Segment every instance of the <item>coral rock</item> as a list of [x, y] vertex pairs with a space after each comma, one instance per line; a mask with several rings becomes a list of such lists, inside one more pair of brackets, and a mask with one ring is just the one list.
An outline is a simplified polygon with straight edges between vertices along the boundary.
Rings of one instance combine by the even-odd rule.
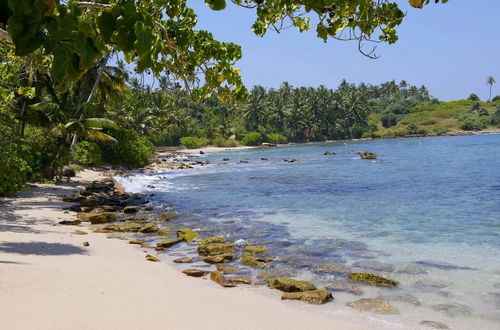
[[332, 300], [333, 300], [333, 295], [329, 291], [322, 289], [309, 291], [299, 292], [288, 292], [283, 294], [281, 298], [283, 300], [297, 300], [304, 301], [311, 304], [324, 304]]

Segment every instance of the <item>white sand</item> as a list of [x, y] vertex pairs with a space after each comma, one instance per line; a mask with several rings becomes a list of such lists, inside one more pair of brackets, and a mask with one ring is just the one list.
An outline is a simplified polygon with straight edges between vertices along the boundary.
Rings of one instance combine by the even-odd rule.
[[[76, 183], [56, 185], [38, 185], [30, 190], [0, 201], [0, 329], [194, 329], [388, 329], [390, 325], [374, 322], [367, 314], [352, 312], [353, 318], [335, 318], [314, 312], [314, 308], [304, 308], [302, 302], [281, 302], [277, 291], [269, 296], [242, 287], [227, 289], [220, 287], [209, 280], [187, 277], [164, 262], [158, 263], [149, 262], [144, 259], [145, 251], [122, 240], [107, 238], [105, 234], [94, 234], [84, 227], [57, 225], [61, 219], [74, 219], [73, 212], [65, 214], [61, 209], [69, 205], [58, 200], [54, 197], [75, 192]], [[98, 178], [98, 173], [85, 171], [86, 179]], [[87, 231], [89, 235], [75, 235], [70, 233], [76, 229]], [[83, 241], [89, 241], [90, 247], [83, 247]]]

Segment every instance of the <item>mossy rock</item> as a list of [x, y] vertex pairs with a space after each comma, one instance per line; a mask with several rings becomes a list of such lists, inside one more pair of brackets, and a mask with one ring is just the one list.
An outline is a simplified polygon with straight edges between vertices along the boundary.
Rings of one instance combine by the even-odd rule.
[[234, 273], [238, 271], [236, 267], [224, 263], [220, 263], [216, 265], [217, 271], [223, 272], [225, 274]]
[[267, 247], [260, 245], [249, 245], [244, 247], [243, 252], [246, 254], [248, 254], [256, 256], [261, 256], [266, 254], [270, 251], [269, 250]]
[[162, 237], [166, 237], [170, 235], [171, 231], [166, 229], [160, 229], [155, 233], [159, 236]]
[[281, 300], [298, 300], [306, 302], [312, 304], [324, 304], [332, 300], [333, 300], [333, 295], [329, 291], [322, 289], [318, 289], [316, 290], [300, 292], [287, 292], [282, 295]]
[[316, 290], [317, 288], [311, 283], [307, 281], [302, 280], [298, 280], [286, 278], [277, 278], [268, 281], [268, 286], [271, 288], [280, 290], [286, 292], [300, 292]]
[[380, 314], [399, 314], [400, 312], [398, 308], [394, 306], [387, 302], [375, 299], [364, 298], [359, 300], [352, 302], [347, 303], [347, 306], [358, 310], [370, 312]]
[[187, 269], [181, 272], [185, 274], [185, 275], [193, 277], [200, 277], [204, 276], [209, 273], [209, 271], [197, 269]]
[[363, 273], [352, 273], [347, 276], [351, 280], [364, 283], [375, 286], [386, 287], [394, 287], [398, 285], [399, 283], [398, 281], [378, 275], [371, 273], [367, 273], [361, 272]]
[[318, 273], [324, 273], [343, 274], [347, 274], [351, 272], [351, 270], [349, 267], [342, 264], [333, 264], [325, 265], [317, 264], [319, 265], [314, 265], [310, 268], [314, 271]]
[[187, 228], [182, 228], [177, 231], [177, 237], [182, 239], [184, 242], [189, 243], [196, 240], [200, 238], [200, 234], [196, 232], [191, 229]]
[[235, 251], [235, 247], [233, 245], [225, 243], [225, 240], [221, 237], [211, 237], [203, 240], [200, 244], [197, 249], [198, 253], [205, 256], [210, 256], [222, 254], [232, 253]]
[[182, 239], [178, 238], [174, 239], [169, 239], [163, 240], [157, 243], [157, 247], [162, 248], [167, 248], [179, 243], [182, 242]]
[[79, 212], [76, 214], [76, 218], [82, 221], [89, 221], [89, 219], [90, 215], [87, 213], [83, 212]]
[[144, 233], [153, 233], [158, 231], [159, 229], [155, 224], [151, 223], [147, 223], [147, 224], [143, 226], [143, 227], [139, 229], [139, 232]]
[[178, 217], [177, 214], [171, 213], [166, 213], [158, 216], [155, 220], [156, 221], [162, 222], [166, 222], [177, 218]]
[[145, 256], [146, 260], [154, 262], [160, 262], [161, 260], [156, 257], [149, 254], [148, 254]]
[[129, 245], [130, 244], [142, 245], [146, 243], [142, 240], [133, 240], [129, 241]]
[[211, 272], [210, 276], [211, 280], [215, 282], [224, 287], [235, 287], [236, 285], [227, 281], [222, 273], [218, 271], [213, 271], [215, 272]]
[[175, 263], [190, 263], [192, 262], [192, 258], [188, 257], [189, 256], [185, 256], [183, 257], [177, 258], [172, 261]]
[[143, 226], [142, 224], [134, 221], [130, 221], [128, 219], [125, 223], [120, 226], [122, 231], [125, 232], [136, 232], [140, 230]]
[[94, 214], [89, 216], [88, 220], [92, 223], [90, 224], [99, 224], [108, 223], [116, 221], [118, 217], [117, 213], [111, 212], [103, 212], [105, 213]]
[[250, 278], [246, 277], [228, 277], [227, 276], [226, 281], [230, 283], [243, 284], [251, 285], [252, 284], [252, 280]]
[[377, 155], [371, 152], [367, 151], [363, 152], [359, 152], [358, 154], [359, 154], [361, 159], [377, 159], [378, 157]]
[[216, 264], [223, 263], [230, 260], [234, 259], [234, 255], [232, 254], [222, 254], [220, 255], [208, 256], [203, 259], [204, 262], [211, 264]]
[[247, 266], [255, 268], [264, 268], [269, 267], [269, 263], [268, 262], [274, 260], [270, 258], [265, 258], [259, 257], [249, 254], [244, 254], [242, 258], [240, 260], [241, 263]]

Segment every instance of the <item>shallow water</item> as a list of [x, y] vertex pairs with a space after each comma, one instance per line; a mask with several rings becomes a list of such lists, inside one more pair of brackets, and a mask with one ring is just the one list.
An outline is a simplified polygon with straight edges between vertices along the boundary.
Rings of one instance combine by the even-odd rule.
[[[343, 274], [319, 271], [317, 265], [343, 265], [354, 271], [369, 271], [389, 276], [401, 282], [397, 289], [374, 288], [358, 285], [364, 293], [360, 295], [334, 291], [335, 302], [321, 307], [322, 312], [346, 307], [344, 303], [362, 298], [378, 298], [390, 301], [402, 311], [400, 315], [375, 317], [412, 327], [427, 319], [443, 322], [456, 329], [499, 329], [500, 322], [500, 135], [478, 135], [474, 136], [383, 140], [245, 150], [199, 156], [201, 160], [209, 160], [211, 164], [193, 169], [141, 175], [119, 179], [129, 191], [155, 194], [153, 201], [174, 208], [182, 215], [175, 223], [197, 229], [204, 235], [222, 235], [241, 244], [263, 244], [270, 247], [272, 255], [279, 258], [272, 268], [286, 275], [311, 280], [320, 287], [335, 282], [348, 282]], [[377, 160], [361, 160], [356, 151], [371, 151], [380, 156]], [[324, 156], [324, 151], [335, 151], [337, 156]], [[283, 159], [297, 159], [292, 164]]]

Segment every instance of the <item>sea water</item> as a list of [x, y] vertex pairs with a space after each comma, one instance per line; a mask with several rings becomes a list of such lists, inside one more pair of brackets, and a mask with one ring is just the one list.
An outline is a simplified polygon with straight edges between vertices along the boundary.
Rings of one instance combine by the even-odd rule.
[[[181, 215], [175, 225], [193, 227], [205, 236], [219, 235], [239, 244], [261, 244], [269, 247], [271, 255], [277, 258], [270, 269], [277, 274], [310, 280], [320, 288], [338, 282], [357, 285], [363, 293], [334, 292], [335, 301], [320, 308], [322, 313], [351, 309], [345, 304], [363, 298], [373, 298], [388, 301], [402, 312], [397, 315], [373, 315], [377, 318], [408, 328], [418, 327], [421, 320], [432, 320], [442, 322], [455, 329], [500, 329], [500, 135], [476, 135], [472, 136], [399, 139], [317, 144], [255, 149], [198, 155], [199, 159], [211, 164], [192, 169], [143, 174], [119, 179], [129, 191], [154, 194], [153, 202], [172, 208]], [[392, 289], [365, 286], [348, 281], [345, 274], [321, 270], [325, 266], [340, 265], [354, 272], [370, 272], [396, 279], [401, 285]], [[374, 160], [362, 160], [356, 152], [371, 151], [379, 156]], [[333, 151], [336, 155], [324, 155], [324, 151]]]

